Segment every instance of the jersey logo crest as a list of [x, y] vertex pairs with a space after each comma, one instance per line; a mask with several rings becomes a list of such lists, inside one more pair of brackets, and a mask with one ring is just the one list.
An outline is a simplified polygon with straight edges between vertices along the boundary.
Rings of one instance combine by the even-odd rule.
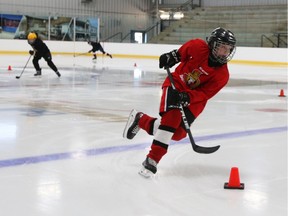
[[184, 73], [183, 76], [184, 82], [185, 82], [187, 86], [189, 86], [190, 89], [194, 89], [200, 85], [200, 79], [199, 79], [201, 75], [202, 74], [204, 74], [198, 69], [194, 69], [193, 71], [188, 73]]

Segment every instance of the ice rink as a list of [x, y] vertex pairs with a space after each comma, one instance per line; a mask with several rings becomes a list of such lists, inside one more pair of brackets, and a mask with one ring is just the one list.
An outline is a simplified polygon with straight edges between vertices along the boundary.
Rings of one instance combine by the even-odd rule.
[[[188, 138], [171, 144], [168, 152], [158, 165], [157, 176], [147, 180], [138, 174], [141, 164], [149, 150], [153, 138], [141, 130], [133, 140], [122, 139], [123, 130], [130, 111], [134, 108], [153, 116], [157, 116], [162, 84], [167, 72], [159, 69], [157, 60], [109, 58], [99, 56], [97, 62], [92, 62], [91, 56], [52, 56], [62, 75], [60, 79], [47, 66], [44, 60], [40, 61], [43, 74], [41, 78], [32, 76], [35, 72], [31, 60], [20, 79], [14, 77], [20, 75], [28, 56], [0, 55], [0, 189], [1, 193], [0, 212], [1, 216], [16, 216], [20, 215], [35, 216], [164, 216], [272, 216], [287, 216], [287, 97], [279, 97], [281, 88], [287, 94], [287, 68], [283, 67], [229, 64], [230, 72], [230, 80], [227, 86], [217, 95], [209, 101], [204, 111], [192, 126], [191, 130], [197, 144], [203, 146], [222, 145], [218, 151], [209, 155], [199, 154], [193, 151]], [[223, 188], [224, 183], [229, 181], [231, 167], [238, 167], [241, 183], [245, 184], [245, 190], [228, 190]], [[8, 70], [9, 64], [12, 70]]]

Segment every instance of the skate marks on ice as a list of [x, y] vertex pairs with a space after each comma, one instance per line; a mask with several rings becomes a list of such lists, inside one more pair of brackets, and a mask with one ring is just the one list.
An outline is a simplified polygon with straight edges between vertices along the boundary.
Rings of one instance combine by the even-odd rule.
[[[124, 122], [126, 119], [126, 117], [120, 114], [126, 112], [126, 110], [110, 109], [106, 109], [104, 110], [101, 108], [85, 106], [83, 104], [75, 102], [73, 104], [71, 101], [59, 100], [50, 101], [44, 100], [31, 100], [29, 101], [21, 99], [22, 100], [16, 99], [7, 99], [5, 103], [18, 104], [20, 107], [13, 109], [23, 115], [30, 115], [26, 113], [36, 112], [41, 113], [42, 116], [55, 114], [56, 115], [66, 115], [70, 114], [79, 115], [86, 117], [90, 119], [102, 121], [107, 122]], [[10, 107], [10, 111], [12, 110]], [[58, 120], [61, 121], [61, 119]]]

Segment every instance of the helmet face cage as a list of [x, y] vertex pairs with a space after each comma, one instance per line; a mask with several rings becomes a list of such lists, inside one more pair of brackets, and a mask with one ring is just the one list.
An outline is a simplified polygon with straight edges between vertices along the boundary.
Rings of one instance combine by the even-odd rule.
[[[210, 49], [211, 50], [211, 54], [216, 61], [222, 64], [224, 64], [231, 60], [233, 57], [235, 53], [236, 49], [236, 40], [233, 33], [230, 31], [219, 27], [214, 30], [213, 31], [207, 41]], [[227, 45], [231, 47], [230, 50], [230, 52], [226, 55], [225, 56], [221, 55], [218, 54], [218, 51], [221, 46], [227, 46]]]
[[[222, 64], [224, 64], [228, 62], [232, 59], [234, 55], [236, 50], [236, 46], [230, 44], [225, 42], [219, 41], [215, 41], [212, 49], [211, 52], [216, 61]], [[231, 47], [230, 50], [230, 51], [226, 56], [224, 55], [219, 55], [218, 53], [219, 47], [227, 45]]]
[[35, 39], [28, 39], [28, 43], [31, 44], [33, 44], [35, 41]]

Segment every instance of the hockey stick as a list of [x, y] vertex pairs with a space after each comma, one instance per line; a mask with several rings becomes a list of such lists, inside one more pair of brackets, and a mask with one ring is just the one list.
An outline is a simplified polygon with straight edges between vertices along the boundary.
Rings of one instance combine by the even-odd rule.
[[20, 79], [20, 78], [22, 75], [24, 71], [25, 70], [28, 63], [29, 62], [31, 57], [33, 56], [31, 55], [30, 55], [21, 73], [19, 76], [16, 76], [16, 79]]
[[[212, 147], [206, 147], [198, 146], [195, 142], [191, 132], [190, 129], [185, 113], [183, 107], [181, 103], [179, 106], [179, 107], [185, 127], [185, 129], [189, 137], [193, 150], [198, 153], [207, 154], [213, 153], [219, 149], [220, 147], [220, 145]], [[168, 67], [164, 68], [166, 69], [168, 76], [170, 80], [171, 85], [174, 90], [176, 90], [173, 78], [169, 68]]]
[[73, 57], [77, 57], [83, 55], [88, 54], [88, 52], [84, 52], [86, 53], [74, 54]]

